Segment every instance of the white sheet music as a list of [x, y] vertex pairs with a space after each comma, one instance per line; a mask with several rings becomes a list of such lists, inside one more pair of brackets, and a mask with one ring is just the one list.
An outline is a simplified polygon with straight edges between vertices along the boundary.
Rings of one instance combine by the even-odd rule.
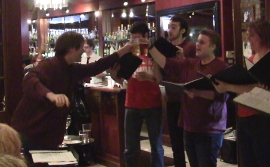
[[245, 64], [248, 71], [251, 67], [253, 67], [254, 63], [252, 63], [246, 56], [245, 59]]
[[73, 155], [70, 151], [60, 152], [54, 152], [56, 151], [49, 152], [47, 149], [45, 153], [45, 151], [37, 152], [32, 152], [31, 155], [32, 153], [33, 162], [36, 163], [48, 163], [50, 165], [55, 165], [72, 164], [77, 164], [77, 161]]
[[233, 99], [235, 102], [243, 105], [254, 109], [265, 113], [270, 114], [270, 92], [262, 88], [256, 87], [249, 92], [248, 93], [244, 93], [240, 95]]

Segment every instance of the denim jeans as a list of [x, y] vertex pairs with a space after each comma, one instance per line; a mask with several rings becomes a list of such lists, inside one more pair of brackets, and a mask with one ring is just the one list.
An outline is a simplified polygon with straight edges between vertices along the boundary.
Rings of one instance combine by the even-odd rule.
[[216, 167], [217, 163], [217, 160], [218, 152], [222, 145], [223, 137], [223, 133], [218, 134], [202, 133], [195, 133], [184, 131], [184, 141], [187, 154], [190, 164], [191, 167]]
[[180, 111], [181, 106], [181, 102], [180, 101], [178, 102], [167, 102], [167, 117], [168, 129], [169, 131], [171, 144], [173, 153], [174, 163], [175, 167], [186, 167], [185, 155], [184, 150], [183, 129], [183, 128], [178, 126], [178, 122]]
[[142, 109], [126, 108], [125, 113], [125, 150], [124, 154], [126, 165], [128, 167], [136, 167], [138, 163], [138, 156], [140, 149], [140, 133], [144, 118], [148, 132], [151, 149], [151, 167], [164, 167], [164, 150], [162, 144], [162, 107], [157, 107], [159, 108]]
[[240, 154], [240, 158], [239, 158], [242, 162], [243, 167], [270, 167], [270, 117], [259, 114], [260, 115], [255, 115], [247, 117], [240, 117], [238, 122], [237, 133], [238, 146]]

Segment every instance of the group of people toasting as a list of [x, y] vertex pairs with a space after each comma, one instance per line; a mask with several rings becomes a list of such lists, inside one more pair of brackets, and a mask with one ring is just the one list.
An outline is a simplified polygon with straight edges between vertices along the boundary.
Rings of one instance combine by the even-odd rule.
[[[148, 51], [151, 56], [137, 55], [142, 59], [142, 63], [127, 82], [125, 106], [125, 150], [124, 155], [126, 167], [138, 166], [138, 161], [140, 141], [140, 132], [144, 119], [147, 127], [151, 148], [151, 162], [154, 167], [164, 167], [164, 151], [162, 145], [162, 132], [163, 126], [161, 94], [159, 84], [161, 80], [179, 83], [185, 83], [201, 77], [197, 71], [207, 74], [215, 74], [225, 69], [229, 66], [217, 57], [221, 41], [219, 34], [213, 30], [205, 29], [200, 32], [196, 44], [188, 40], [188, 25], [186, 21], [176, 14], [171, 19], [168, 26], [168, 37], [171, 43], [179, 49], [174, 58], [166, 58], [148, 39], [148, 28], [146, 23], [140, 22], [134, 23], [130, 29], [130, 38], [139, 38], [139, 40], [148, 44]], [[85, 41], [81, 34], [74, 32], [66, 32], [57, 39], [55, 46], [55, 57], [42, 62], [25, 76], [23, 82], [24, 95], [13, 115], [11, 126], [18, 131], [25, 151], [36, 149], [57, 149], [64, 139], [66, 119], [70, 108], [70, 100], [77, 81], [88, 77], [98, 75], [107, 69], [115, 81], [122, 84], [125, 79], [116, 77], [119, 67], [115, 65], [124, 54], [132, 51], [134, 43], [130, 42], [114, 53], [89, 64], [82, 64], [74, 63], [80, 61]], [[214, 167], [217, 163], [218, 152], [222, 145], [223, 133], [226, 129], [227, 109], [226, 102], [229, 96], [226, 92], [234, 92], [238, 94], [249, 91], [261, 84], [243, 85], [234, 85], [215, 80], [219, 84], [214, 84], [215, 90], [203, 90], [189, 89], [180, 94], [176, 94], [167, 91], [167, 115], [175, 166], [186, 167], [185, 150], [191, 167]], [[269, 118], [250, 109], [239, 107], [238, 112], [239, 117], [237, 139], [239, 144], [240, 158], [244, 167], [263, 167], [270, 166], [270, 141]], [[255, 54], [251, 58], [254, 63], [258, 62], [263, 56], [270, 56], [270, 24], [266, 21], [259, 20], [250, 23], [248, 31], [248, 39]]]

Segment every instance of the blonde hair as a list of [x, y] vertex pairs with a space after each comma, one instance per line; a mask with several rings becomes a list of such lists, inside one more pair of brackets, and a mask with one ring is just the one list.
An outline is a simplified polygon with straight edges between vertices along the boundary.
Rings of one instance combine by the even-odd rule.
[[9, 155], [5, 154], [0, 154], [0, 167], [27, 167], [27, 166], [24, 160], [21, 159], [14, 156]]
[[1, 123], [0, 124], [0, 154], [6, 154], [21, 158], [21, 145], [22, 145], [20, 140], [18, 132], [13, 129], [13, 128], [8, 125]]

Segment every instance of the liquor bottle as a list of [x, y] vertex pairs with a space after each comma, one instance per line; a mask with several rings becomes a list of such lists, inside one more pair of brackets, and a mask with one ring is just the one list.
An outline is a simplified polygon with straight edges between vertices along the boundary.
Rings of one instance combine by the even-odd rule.
[[72, 105], [70, 113], [71, 117], [71, 124], [68, 129], [68, 134], [73, 135], [78, 135], [80, 129], [81, 131], [82, 129], [82, 124], [89, 123], [91, 122], [91, 118], [89, 110], [85, 105], [86, 104], [85, 102], [84, 89], [83, 82], [81, 79], [74, 88], [75, 89], [72, 98], [72, 102], [71, 100]]
[[156, 37], [156, 32], [155, 23], [153, 21], [152, 31], [152, 35], [155, 40]]
[[149, 37], [150, 39], [152, 36], [152, 28], [149, 22], [148, 24], [149, 34], [148, 33]]
[[104, 47], [104, 51], [103, 52], [105, 58], [107, 55], [106, 48], [107, 50], [107, 43], [105, 43]]

